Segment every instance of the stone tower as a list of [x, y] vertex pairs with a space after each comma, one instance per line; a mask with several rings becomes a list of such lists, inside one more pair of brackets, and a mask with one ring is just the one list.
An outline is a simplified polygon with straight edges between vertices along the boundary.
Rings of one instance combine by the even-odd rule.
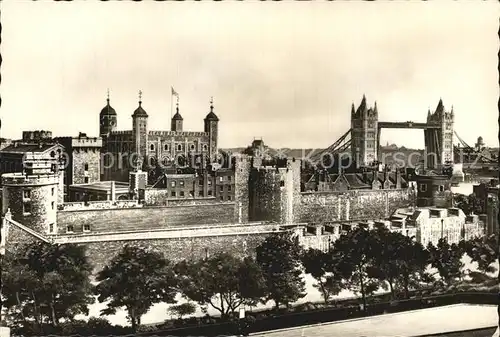
[[[132, 116], [133, 124], [132, 131], [134, 143], [133, 148], [135, 158], [140, 159], [142, 163], [147, 156], [148, 128], [148, 115], [142, 106], [142, 92], [139, 92], [139, 106], [134, 112]], [[137, 161], [132, 164], [136, 165]]]
[[[59, 196], [62, 192], [60, 185], [62, 175], [57, 171], [51, 172], [46, 162], [40, 161], [39, 165], [47, 165], [46, 171], [39, 167], [40, 173], [33, 172], [7, 173], [2, 175], [2, 215], [10, 210], [12, 219], [40, 233], [53, 234], [57, 234], [57, 207], [59, 200]], [[29, 163], [35, 166], [40, 166], [34, 163]]]
[[218, 146], [217, 142], [218, 136], [218, 127], [219, 119], [213, 111], [214, 108], [213, 103], [213, 99], [211, 99], [210, 106], [210, 111], [207, 115], [204, 120], [204, 132], [209, 133], [209, 154], [208, 154], [210, 162], [215, 162], [217, 159]]
[[432, 115], [428, 110], [427, 123], [428, 127], [425, 131], [426, 165], [427, 169], [439, 169], [446, 164], [453, 164], [453, 142], [454, 118], [453, 107], [450, 112], [446, 112], [442, 100], [440, 99], [435, 111]]
[[171, 121], [171, 131], [178, 132], [182, 132], [183, 130], [183, 117], [180, 115], [179, 110], [179, 102], [177, 102], [176, 108], [176, 112], [172, 118]]
[[109, 93], [108, 94], [107, 101], [107, 105], [101, 110], [100, 114], [99, 135], [104, 138], [108, 136], [110, 132], [115, 131], [117, 124], [117, 115], [115, 110], [110, 106], [110, 102]]
[[373, 108], [367, 106], [366, 98], [364, 94], [360, 106], [355, 110], [354, 104], [352, 104], [351, 111], [351, 150], [352, 160], [359, 166], [367, 166], [377, 160], [378, 151], [377, 146], [378, 120], [378, 113], [376, 101]]

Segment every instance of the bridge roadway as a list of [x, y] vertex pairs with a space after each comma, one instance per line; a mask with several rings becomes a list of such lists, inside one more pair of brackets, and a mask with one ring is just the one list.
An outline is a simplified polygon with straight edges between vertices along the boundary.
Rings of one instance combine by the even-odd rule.
[[437, 125], [430, 125], [426, 123], [416, 122], [411, 121], [407, 121], [405, 122], [378, 122], [378, 129], [383, 129], [381, 128], [388, 129], [386, 128], [399, 129], [438, 129], [441, 127]]

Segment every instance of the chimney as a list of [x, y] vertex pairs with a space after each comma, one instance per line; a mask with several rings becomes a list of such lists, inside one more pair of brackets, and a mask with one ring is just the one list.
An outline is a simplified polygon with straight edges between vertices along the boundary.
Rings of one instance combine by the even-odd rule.
[[396, 188], [399, 189], [401, 188], [401, 172], [397, 167], [396, 169]]
[[112, 202], [114, 202], [116, 200], [116, 196], [115, 181], [111, 181], [111, 186], [110, 195], [111, 193], [110, 197]]

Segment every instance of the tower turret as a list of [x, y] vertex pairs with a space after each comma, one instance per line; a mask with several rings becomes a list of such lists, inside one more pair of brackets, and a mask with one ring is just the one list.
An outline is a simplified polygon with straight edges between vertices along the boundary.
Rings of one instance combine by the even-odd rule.
[[148, 128], [148, 115], [142, 106], [142, 91], [139, 91], [139, 106], [134, 112], [132, 116], [133, 122], [133, 132], [134, 142], [135, 148], [134, 148], [136, 155], [139, 159], [144, 159], [147, 154]]
[[180, 132], [184, 131], [183, 130], [183, 117], [180, 115], [179, 110], [179, 101], [177, 98], [176, 112], [172, 118], [171, 123], [171, 131]]
[[[378, 109], [376, 101], [372, 109], [367, 106], [366, 96], [364, 94], [362, 100], [354, 115], [351, 112], [351, 149], [352, 161], [361, 166], [369, 165], [377, 160], [378, 152]], [[351, 111], [354, 110], [352, 106]]]
[[215, 113], [214, 114], [213, 98], [211, 98], [210, 105], [210, 111], [207, 115], [204, 120], [204, 131], [209, 133], [209, 154], [208, 152], [210, 162], [214, 162], [217, 158], [216, 159], [218, 148], [218, 127], [219, 119]]
[[115, 110], [111, 107], [110, 102], [109, 91], [108, 89], [107, 98], [107, 105], [101, 110], [100, 115], [100, 124], [99, 133], [101, 137], [105, 137], [109, 135], [109, 133], [116, 130], [117, 122], [117, 114]]

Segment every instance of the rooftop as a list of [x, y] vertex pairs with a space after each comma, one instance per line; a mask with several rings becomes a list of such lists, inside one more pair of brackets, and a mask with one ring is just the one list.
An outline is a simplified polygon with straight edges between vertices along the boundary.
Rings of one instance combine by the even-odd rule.
[[[104, 191], [109, 191], [111, 188], [112, 181], [99, 181], [101, 182], [97, 182], [85, 184], [75, 184], [70, 186], [70, 188], [76, 188], [89, 190]], [[128, 190], [129, 188], [129, 184], [127, 183], [115, 181], [115, 189], [124, 189]]]

